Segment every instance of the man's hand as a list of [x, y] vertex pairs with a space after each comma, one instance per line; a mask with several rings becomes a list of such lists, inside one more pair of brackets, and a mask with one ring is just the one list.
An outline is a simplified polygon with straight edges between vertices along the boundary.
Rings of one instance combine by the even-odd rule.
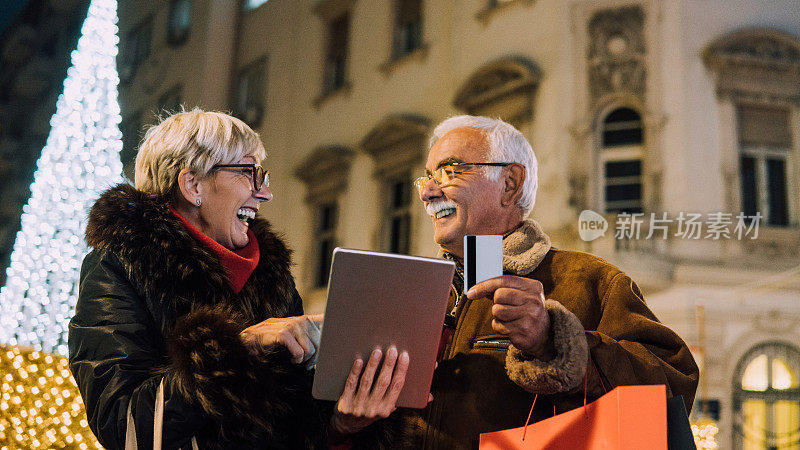
[[398, 356], [397, 350], [393, 347], [389, 347], [377, 378], [375, 374], [382, 360], [382, 351], [378, 348], [373, 351], [365, 367], [361, 358], [355, 360], [347, 379], [343, 393], [338, 402], [331, 423], [333, 430], [341, 436], [354, 434], [378, 420], [388, 417], [396, 408], [396, 403], [404, 384], [409, 362], [409, 356], [407, 352], [403, 352]]
[[508, 336], [512, 344], [525, 354], [542, 359], [552, 359], [553, 355], [552, 342], [550, 342], [550, 318], [544, 304], [545, 300], [542, 283], [536, 280], [509, 275], [504, 275], [478, 283], [469, 290], [467, 294], [468, 298], [472, 300], [483, 297], [491, 298], [494, 303], [492, 307], [492, 328], [499, 333]]
[[247, 328], [240, 333], [242, 341], [253, 350], [273, 348], [279, 346], [284, 346], [291, 354], [293, 363], [298, 364], [311, 358], [315, 354], [319, 344], [318, 340], [319, 328], [323, 320], [323, 314], [278, 318], [271, 318]]

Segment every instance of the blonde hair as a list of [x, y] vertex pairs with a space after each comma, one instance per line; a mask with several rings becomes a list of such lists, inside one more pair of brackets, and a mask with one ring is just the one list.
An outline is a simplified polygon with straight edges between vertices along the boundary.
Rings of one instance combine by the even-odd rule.
[[203, 178], [210, 174], [214, 165], [233, 163], [249, 155], [253, 155], [258, 162], [266, 158], [266, 152], [258, 134], [241, 120], [224, 113], [195, 108], [190, 111], [185, 111], [169, 116], [147, 130], [138, 152], [135, 165], [135, 185], [138, 190], [162, 196], [174, 195], [180, 171], [185, 168], [192, 170], [198, 177]]

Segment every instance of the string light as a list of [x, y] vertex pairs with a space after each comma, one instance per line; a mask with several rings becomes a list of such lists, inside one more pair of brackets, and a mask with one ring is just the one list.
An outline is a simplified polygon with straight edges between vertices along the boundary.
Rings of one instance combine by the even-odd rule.
[[718, 444], [716, 441], [716, 434], [720, 431], [716, 424], [712, 419], [702, 418], [691, 425], [693, 435], [695, 444], [698, 450], [712, 450], [718, 448]]
[[[7, 273], [7, 284], [0, 291], [0, 344], [31, 346], [38, 350], [63, 355], [67, 353], [67, 324], [74, 311], [81, 260], [88, 251], [84, 239], [88, 209], [103, 190], [122, 181], [119, 152], [122, 147], [117, 86], [119, 81], [115, 63], [118, 48], [116, 0], [92, 0], [76, 50], [71, 53], [72, 66], [68, 70], [63, 92], [58, 98], [56, 112], [50, 120], [51, 130], [37, 164], [29, 202], [23, 209], [21, 229], [17, 234]], [[36, 434], [36, 440], [42, 441], [45, 437]]]
[[0, 448], [15, 449], [41, 449], [64, 448], [85, 450], [102, 448], [89, 428], [82, 400], [74, 380], [69, 372], [67, 358], [58, 355], [54, 356], [30, 349], [25, 350], [18, 347], [0, 346], [0, 431]]

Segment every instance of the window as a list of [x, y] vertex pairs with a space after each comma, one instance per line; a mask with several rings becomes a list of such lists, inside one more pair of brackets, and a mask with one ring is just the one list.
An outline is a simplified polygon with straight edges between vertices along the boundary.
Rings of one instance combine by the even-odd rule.
[[413, 176], [424, 162], [428, 147], [426, 138], [430, 131], [430, 120], [424, 117], [408, 114], [393, 114], [385, 117], [373, 127], [361, 141], [360, 146], [372, 159], [374, 163], [373, 177], [381, 188], [381, 194], [374, 197], [382, 217], [378, 224], [379, 228], [375, 234], [379, 239], [375, 246], [387, 252], [405, 254], [412, 253], [412, 231], [415, 215], [423, 212], [422, 208], [412, 206], [417, 190], [412, 186]]
[[120, 128], [122, 135], [122, 139], [123, 147], [120, 154], [121, 161], [124, 168], [125, 174], [129, 179], [133, 180], [134, 176], [134, 166], [142, 130], [142, 114], [138, 112], [129, 117], [121, 123]]
[[267, 3], [268, 0], [244, 0], [243, 3], [243, 10], [248, 11], [255, 9], [266, 3]]
[[350, 16], [349, 12], [345, 12], [328, 23], [328, 42], [324, 69], [323, 92], [330, 93], [345, 87], [347, 72], [348, 45], [349, 36]]
[[335, 242], [337, 218], [338, 212], [336, 203], [327, 203], [318, 206], [316, 212], [315, 240], [316, 256], [315, 287], [319, 288], [327, 286], [331, 266], [333, 250], [336, 246]]
[[310, 239], [305, 266], [311, 268], [303, 274], [303, 284], [312, 289], [327, 286], [333, 249], [338, 245], [336, 231], [338, 224], [338, 198], [346, 191], [349, 181], [349, 172], [355, 152], [346, 147], [332, 145], [317, 148], [298, 164], [294, 173], [306, 186], [305, 201], [309, 208], [310, 222], [308, 232]]
[[386, 195], [386, 217], [384, 245], [385, 251], [392, 253], [408, 254], [410, 250], [412, 189], [412, 175], [406, 172], [400, 176], [387, 180], [385, 185]]
[[397, 12], [394, 33], [393, 55], [395, 59], [412, 52], [422, 47], [422, 23], [421, 4], [422, 0], [397, 0], [396, 3]]
[[240, 118], [252, 127], [259, 126], [264, 112], [266, 58], [262, 58], [254, 63], [249, 65], [241, 71], [238, 77], [235, 102], [234, 107], [234, 115]]
[[178, 85], [161, 94], [158, 100], [158, 114], [170, 115], [181, 111], [182, 105], [182, 87]]
[[169, 44], [176, 45], [182, 43], [188, 38], [191, 25], [192, 5], [192, 0], [171, 0], [168, 19], [167, 40]]
[[758, 211], [763, 217], [766, 224], [774, 226], [789, 226], [787, 169], [789, 165], [789, 151], [792, 139], [789, 123], [789, 110], [772, 107], [738, 105], [737, 116], [740, 152], [740, 171], [742, 211], [747, 216], [754, 216]]
[[759, 346], [750, 351], [739, 364], [733, 398], [734, 416], [734, 440], [738, 449], [751, 450], [796, 449], [800, 444], [800, 352], [784, 344], [772, 343]]
[[125, 43], [122, 63], [120, 65], [120, 77], [122, 81], [129, 81], [134, 75], [136, 70], [147, 58], [150, 54], [152, 37], [152, 16], [144, 21], [127, 33]]
[[641, 117], [635, 110], [628, 108], [618, 108], [609, 113], [602, 122], [601, 137], [601, 161], [604, 184], [603, 189], [604, 208], [607, 213], [639, 213], [643, 212], [642, 201], [642, 154], [643, 134]]
[[792, 124], [798, 113], [796, 100], [800, 94], [796, 65], [786, 61], [796, 61], [800, 51], [800, 38], [780, 30], [759, 27], [738, 30], [719, 37], [706, 46], [703, 56], [706, 66], [713, 72], [717, 98], [724, 107], [721, 111], [724, 123], [729, 123], [723, 143], [731, 143], [722, 148], [723, 173], [730, 174], [725, 181], [731, 184], [726, 190], [725, 207], [730, 213], [748, 215], [760, 214], [765, 225], [772, 227], [797, 227], [800, 204], [800, 173], [797, 168], [798, 135]]

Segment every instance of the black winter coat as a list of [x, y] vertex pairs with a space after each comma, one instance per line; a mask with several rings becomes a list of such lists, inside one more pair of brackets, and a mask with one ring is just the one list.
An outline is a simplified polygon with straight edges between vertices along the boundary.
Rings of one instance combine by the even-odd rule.
[[188, 448], [191, 437], [196, 436], [201, 448], [306, 448], [316, 446], [321, 439], [323, 418], [310, 397], [311, 374], [301, 366], [291, 364], [285, 351], [252, 355], [238, 337], [243, 329], [268, 318], [300, 315], [304, 312], [290, 272], [290, 252], [264, 219], [252, 219], [249, 226], [259, 241], [260, 262], [240, 292], [234, 294], [225, 269], [214, 252], [198, 243], [168, 209], [167, 202], [122, 184], [106, 192], [92, 208], [85, 238], [93, 250], [83, 261], [76, 312], [69, 326], [69, 362], [85, 404], [90, 427], [106, 449], [124, 448], [127, 409], [130, 401], [139, 443], [151, 443], [155, 392], [162, 377], [165, 381], [164, 448]]

